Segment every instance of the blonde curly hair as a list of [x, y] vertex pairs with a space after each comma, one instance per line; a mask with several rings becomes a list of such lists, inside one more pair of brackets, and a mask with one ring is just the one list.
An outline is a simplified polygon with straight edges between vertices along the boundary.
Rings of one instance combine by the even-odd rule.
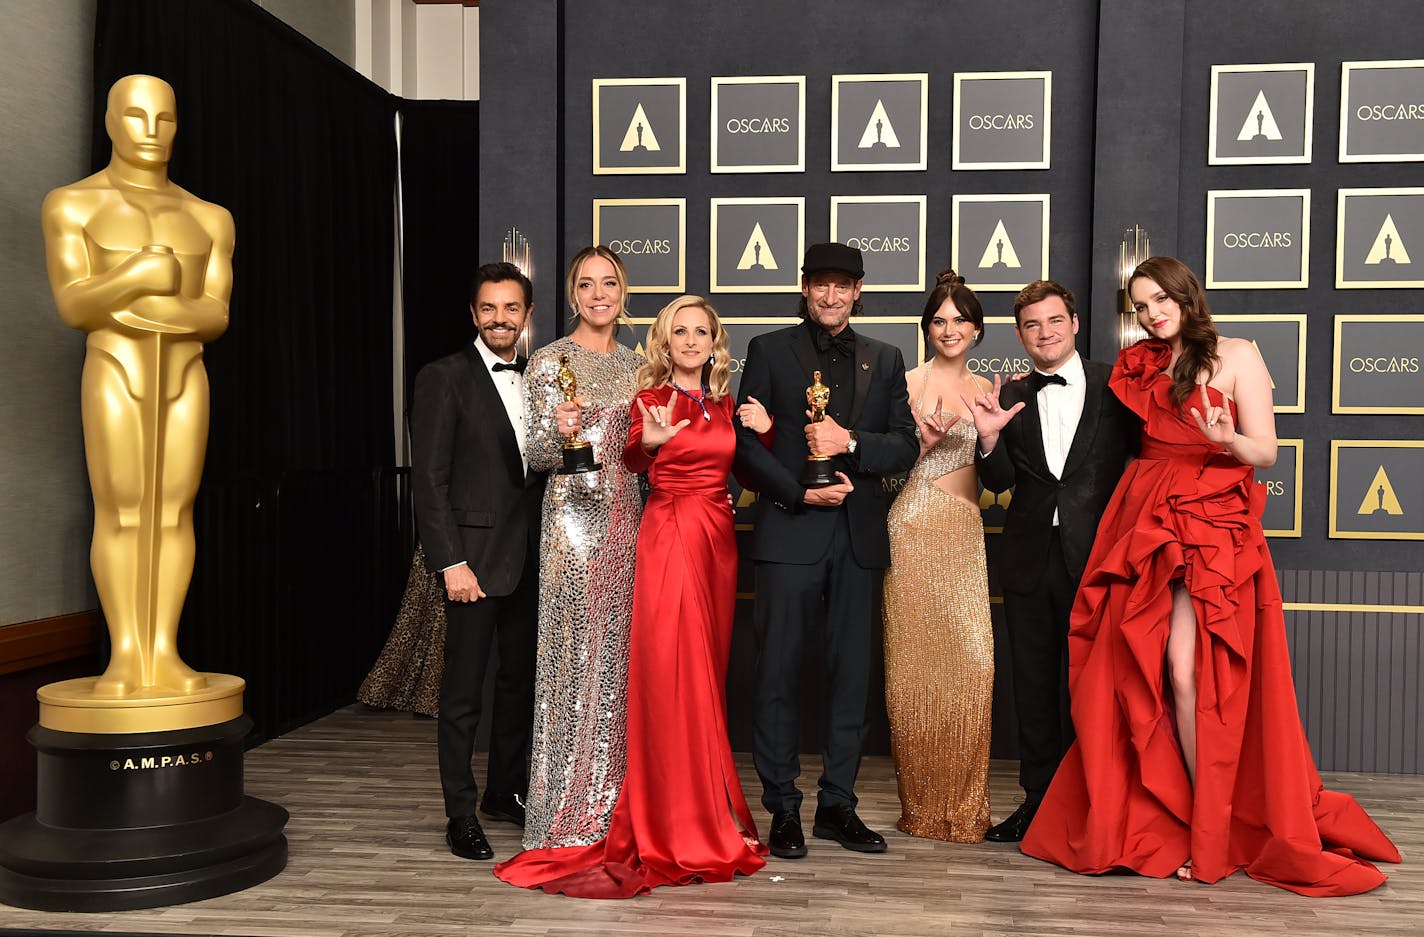
[[660, 310], [649, 329], [645, 347], [646, 359], [637, 372], [638, 391], [661, 386], [670, 382], [673, 371], [670, 352], [670, 337], [673, 320], [679, 311], [693, 306], [706, 311], [713, 336], [712, 360], [702, 368], [702, 381], [708, 388], [708, 400], [718, 401], [729, 393], [730, 373], [729, 337], [715, 310], [704, 297], [684, 294]]

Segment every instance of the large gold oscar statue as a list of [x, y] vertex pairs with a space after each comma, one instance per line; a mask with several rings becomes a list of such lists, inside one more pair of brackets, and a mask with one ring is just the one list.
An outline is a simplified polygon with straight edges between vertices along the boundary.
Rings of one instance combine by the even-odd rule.
[[117, 81], [109, 92], [104, 123], [114, 148], [106, 169], [48, 195], [41, 210], [49, 279], [60, 314], [68, 325], [89, 333], [82, 375], [82, 415], [87, 464], [96, 514], [90, 561], [113, 650], [102, 676], [47, 685], [39, 693], [42, 727], [75, 732], [131, 732], [177, 729], [217, 723], [242, 715], [242, 679], [194, 671], [181, 661], [176, 648], [177, 625], [194, 566], [193, 506], [204, 461], [209, 415], [209, 388], [202, 360], [203, 345], [226, 331], [232, 282], [233, 220], [227, 210], [193, 196], [167, 178], [177, 124], [175, 93], [165, 81], [148, 75], [131, 75]]

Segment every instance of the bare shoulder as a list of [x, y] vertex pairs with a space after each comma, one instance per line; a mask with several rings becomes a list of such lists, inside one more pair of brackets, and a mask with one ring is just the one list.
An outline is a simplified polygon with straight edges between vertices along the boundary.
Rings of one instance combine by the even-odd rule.
[[972, 375], [974, 385], [978, 388], [979, 393], [984, 394], [993, 391], [993, 383], [981, 375]]
[[1240, 360], [1244, 356], [1258, 359], [1260, 355], [1256, 345], [1248, 340], [1240, 338], [1223, 336], [1217, 339], [1217, 353], [1224, 361], [1231, 360]]

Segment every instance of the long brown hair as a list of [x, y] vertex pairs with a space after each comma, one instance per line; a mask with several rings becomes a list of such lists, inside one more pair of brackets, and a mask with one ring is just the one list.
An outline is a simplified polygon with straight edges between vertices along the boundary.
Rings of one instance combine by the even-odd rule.
[[1182, 350], [1172, 372], [1172, 394], [1178, 405], [1183, 406], [1190, 395], [1198, 390], [1198, 383], [1215, 375], [1220, 367], [1220, 359], [1217, 349], [1219, 335], [1214, 325], [1204, 292], [1197, 278], [1187, 266], [1175, 258], [1155, 255], [1140, 263], [1130, 277], [1127, 288], [1130, 296], [1133, 283], [1140, 278], [1153, 281], [1179, 306], [1181, 313], [1180, 331]]
[[700, 308], [707, 314], [713, 337], [712, 362], [703, 366], [702, 379], [708, 388], [708, 400], [718, 401], [729, 393], [730, 371], [729, 337], [715, 310], [705, 298], [694, 295], [685, 295], [676, 299], [660, 310], [649, 330], [645, 347], [646, 359], [639, 367], [636, 376], [638, 391], [661, 386], [670, 382], [673, 371], [670, 358], [670, 334], [674, 318], [680, 310], [691, 307]]

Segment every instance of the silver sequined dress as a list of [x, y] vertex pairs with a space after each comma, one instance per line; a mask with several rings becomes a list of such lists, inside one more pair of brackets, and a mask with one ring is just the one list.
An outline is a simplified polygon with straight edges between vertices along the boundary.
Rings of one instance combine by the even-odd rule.
[[[604, 837], [623, 782], [626, 759], [626, 691], [636, 538], [642, 509], [638, 478], [624, 468], [621, 457], [628, 435], [639, 355], [620, 344], [612, 354], [592, 351], [562, 338], [534, 352], [525, 373], [525, 393], [528, 460], [533, 470], [551, 470], [543, 504], [536, 695], [524, 849], [590, 844]], [[579, 396], [586, 402], [581, 431], [603, 468], [597, 473], [561, 476], [563, 436], [555, 429], [553, 413], [562, 398], [555, 376], [565, 353], [577, 378]]]

